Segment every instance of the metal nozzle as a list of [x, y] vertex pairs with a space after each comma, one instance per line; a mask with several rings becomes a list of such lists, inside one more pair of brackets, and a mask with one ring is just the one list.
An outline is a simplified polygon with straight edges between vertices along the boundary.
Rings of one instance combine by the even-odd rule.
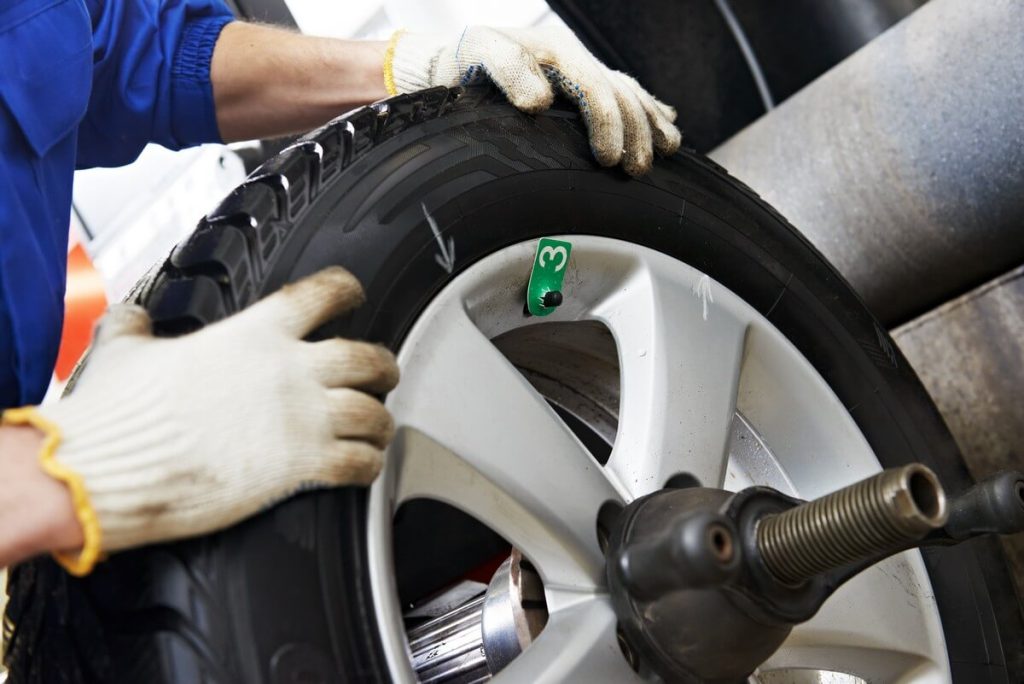
[[824, 572], [901, 549], [921, 539], [932, 530], [944, 526], [947, 516], [946, 497], [939, 481], [930, 469], [920, 464], [913, 464], [891, 469], [818, 499], [802, 504], [782, 513], [766, 517], [757, 524], [757, 548], [771, 573], [784, 584], [796, 585]]

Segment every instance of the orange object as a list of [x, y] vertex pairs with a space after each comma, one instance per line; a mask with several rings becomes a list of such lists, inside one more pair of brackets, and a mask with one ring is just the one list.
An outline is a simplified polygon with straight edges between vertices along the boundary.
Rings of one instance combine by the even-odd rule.
[[78, 361], [89, 347], [94, 326], [107, 307], [107, 299], [103, 280], [81, 244], [77, 244], [69, 251], [68, 262], [67, 287], [65, 297], [65, 315], [60, 346], [55, 368], [55, 373], [58, 380], [62, 382], [68, 379]]

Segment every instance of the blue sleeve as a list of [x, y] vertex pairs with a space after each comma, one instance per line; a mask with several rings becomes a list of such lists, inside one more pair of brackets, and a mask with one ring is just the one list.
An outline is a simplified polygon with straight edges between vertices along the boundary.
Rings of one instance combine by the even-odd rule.
[[155, 142], [173, 150], [207, 142], [220, 142], [210, 80], [210, 64], [214, 46], [224, 25], [234, 17], [221, 0], [86, 0], [93, 27], [93, 50], [94, 72], [91, 98], [86, 115], [79, 128], [78, 168], [125, 165], [135, 159], [147, 143]]
[[[71, 168], [69, 163], [63, 173], [33, 156], [29, 147], [19, 137], [19, 125], [0, 104], [0, 211], [0, 409], [41, 402], [49, 383], [59, 344], [64, 304], [65, 267], [67, 250], [67, 213], [63, 212], [63, 231], [49, 230], [53, 224], [60, 225], [59, 187], [66, 186], [69, 205]], [[68, 148], [66, 154], [69, 162], [74, 151]], [[72, 140], [62, 145], [69, 148]], [[44, 195], [41, 190], [54, 191]]]
[[85, 0], [0, 0], [0, 408], [39, 402], [45, 394], [57, 356], [62, 327], [72, 182], [77, 143], [77, 127], [88, 106], [93, 68], [92, 33]]

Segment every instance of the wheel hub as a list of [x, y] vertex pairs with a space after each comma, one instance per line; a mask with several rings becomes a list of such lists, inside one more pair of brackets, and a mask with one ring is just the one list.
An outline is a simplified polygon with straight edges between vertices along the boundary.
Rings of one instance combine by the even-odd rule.
[[466, 596], [466, 582], [449, 589], [433, 601], [443, 605], [449, 598], [456, 597], [462, 602], [448, 612], [410, 629], [408, 635], [414, 668], [420, 682], [455, 682], [460, 683], [482, 681], [502, 670], [526, 649], [541, 632], [548, 618], [542, 582], [536, 569], [514, 548], [509, 558], [501, 564], [485, 590]]

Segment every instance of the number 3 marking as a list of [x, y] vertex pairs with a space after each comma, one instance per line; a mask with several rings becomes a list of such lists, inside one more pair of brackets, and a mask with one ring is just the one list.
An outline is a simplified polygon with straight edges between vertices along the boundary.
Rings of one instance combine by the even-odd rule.
[[554, 262], [555, 256], [560, 256], [562, 261], [554, 268], [554, 272], [559, 272], [565, 267], [568, 257], [566, 249], [562, 246], [555, 247], [549, 246], [545, 246], [541, 251], [538, 258], [538, 265], [542, 268], [546, 268], [545, 255]]

